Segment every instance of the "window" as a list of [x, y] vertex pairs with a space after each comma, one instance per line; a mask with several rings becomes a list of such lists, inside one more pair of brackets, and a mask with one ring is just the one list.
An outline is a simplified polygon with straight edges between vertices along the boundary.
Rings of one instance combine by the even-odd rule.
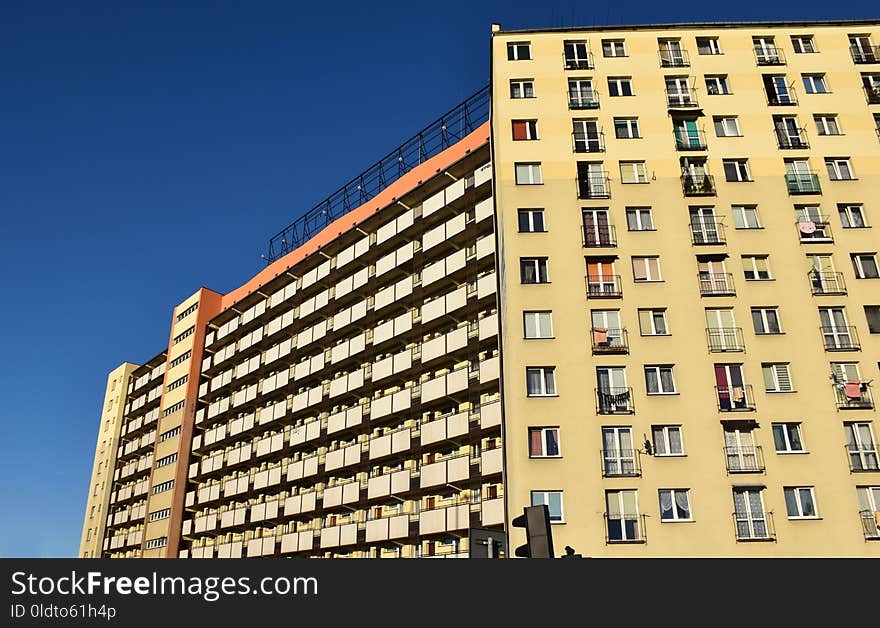
[[527, 311], [523, 313], [524, 321], [524, 337], [530, 339], [549, 338], [553, 338], [552, 319], [552, 313], [549, 311]]
[[718, 37], [697, 37], [696, 39], [698, 54], [703, 55], [718, 55], [723, 54], [720, 47], [720, 43]]
[[528, 98], [535, 98], [534, 81], [531, 79], [512, 79], [510, 82], [510, 96], [513, 99]]
[[167, 408], [163, 412], [163, 416], [168, 416], [178, 411], [183, 409], [185, 405], [185, 399]]
[[725, 75], [705, 75], [705, 81], [708, 95], [726, 95], [731, 93], [727, 76]]
[[645, 366], [645, 374], [647, 394], [675, 394], [676, 392], [673, 374], [673, 366]]
[[834, 114], [816, 114], [814, 117], [818, 135], [822, 136], [833, 135], [840, 135], [842, 134], [839, 126], [837, 116]]
[[784, 487], [784, 494], [788, 518], [791, 519], [813, 519], [818, 518], [815, 502], [813, 487]]
[[632, 139], [641, 137], [637, 118], [614, 118], [614, 126], [616, 139]]
[[174, 453], [159, 459], [156, 463], [154, 467], [159, 468], [174, 463], [178, 458], [178, 453]]
[[547, 505], [549, 510], [550, 523], [564, 523], [563, 506], [563, 499], [561, 491], [531, 491], [531, 506]]
[[513, 140], [517, 141], [524, 140], [538, 140], [537, 125], [537, 120], [512, 120], [512, 132]]
[[792, 46], [796, 54], [800, 54], [815, 53], [816, 51], [814, 40], [812, 35], [800, 35], [798, 36], [791, 36]]
[[775, 39], [771, 36], [759, 36], [753, 38], [753, 45], [757, 61], [759, 65], [775, 65], [784, 63], [780, 50], [775, 45]]
[[655, 456], [685, 456], [683, 447], [682, 430], [681, 426], [665, 425], [652, 426], [652, 431]]
[[171, 480], [155, 485], [152, 490], [152, 493], [155, 494], [169, 490], [174, 486], [174, 480]]
[[764, 255], [758, 256], [742, 256], [745, 280], [772, 280], [769, 265], [769, 256]]
[[606, 491], [606, 498], [607, 537], [609, 543], [622, 542], [632, 542], [645, 540], [641, 525], [641, 520], [638, 509], [637, 494], [636, 490], [622, 490], [620, 491]]
[[723, 159], [723, 168], [725, 173], [726, 181], [731, 182], [750, 182], [751, 178], [747, 159]]
[[176, 316], [176, 322], [180, 322], [184, 318], [198, 309], [198, 302], [197, 302], [187, 308]]
[[853, 471], [873, 471], [878, 470], [878, 457], [870, 422], [860, 422], [858, 423], [845, 423], [846, 445], [850, 460], [850, 466]]
[[194, 326], [189, 328], [177, 336], [173, 340], [173, 344], [177, 344], [194, 333], [195, 329]]
[[637, 282], [653, 282], [662, 281], [660, 270], [660, 264], [659, 257], [632, 257], [632, 263], [634, 280]]
[[549, 283], [548, 270], [548, 262], [547, 258], [520, 258], [521, 279], [521, 283], [526, 284]]
[[169, 518], [171, 513], [171, 509], [167, 508], [150, 513], [148, 520], [151, 522], [164, 519]]
[[856, 204], [838, 204], [838, 211], [843, 228], [865, 228], [867, 225], [864, 217], [862, 205]]
[[871, 253], [860, 253], [856, 254], [851, 254], [851, 258], [855, 275], [859, 279], [873, 279], [880, 278], [880, 273], [878, 273], [878, 267], [875, 254]]
[[652, 214], [652, 209], [649, 207], [626, 207], [626, 214], [627, 226], [629, 231], [651, 231], [655, 230]]
[[591, 79], [569, 79], [568, 83], [569, 97], [569, 107], [573, 109], [585, 109], [598, 107], [598, 97], [593, 87], [593, 83]]
[[152, 549], [164, 547], [167, 545], [167, 537], [158, 538], [147, 540], [145, 544], [145, 549]]
[[661, 521], [665, 522], [688, 521], [692, 521], [691, 510], [689, 495], [689, 489], [659, 489], [659, 498]]
[[625, 41], [622, 39], [616, 39], [612, 40], [602, 40], [603, 57], [623, 57], [627, 56], [625, 46]]
[[160, 442], [167, 440], [176, 436], [180, 434], [181, 428], [178, 426], [161, 434], [159, 438]]
[[622, 183], [636, 183], [643, 184], [648, 183], [646, 169], [646, 165], [644, 161], [628, 162], [622, 160], [619, 164], [621, 179]]
[[582, 40], [580, 41], [564, 41], [564, 47], [565, 69], [587, 69], [591, 68], [589, 46], [588, 41]]
[[760, 229], [761, 227], [758, 215], [757, 207], [752, 205], [733, 205], [732, 210], [734, 221], [735, 229]]
[[866, 305], [864, 307], [869, 333], [880, 333], [880, 306], [876, 305]]
[[515, 180], [517, 185], [533, 185], [542, 184], [541, 163], [515, 163]]
[[853, 180], [855, 179], [849, 158], [826, 158], [825, 163], [829, 178], [832, 180]]
[[771, 393], [794, 392], [790, 374], [789, 364], [785, 363], [763, 363], [762, 370], [765, 387], [765, 392]]
[[560, 457], [559, 438], [559, 427], [531, 427], [529, 430], [529, 458], [536, 458]]
[[632, 428], [628, 427], [602, 427], [602, 435], [603, 475], [607, 477], [624, 476], [636, 476], [639, 472], [636, 464], [635, 449], [633, 445]]
[[508, 60], [530, 60], [531, 58], [530, 42], [512, 42], [507, 44]]
[[527, 395], [531, 397], [542, 396], [556, 396], [555, 373], [555, 367], [526, 367], [527, 391]]
[[609, 95], [614, 97], [619, 96], [633, 96], [632, 82], [630, 77], [608, 77], [608, 83]]
[[737, 540], [763, 540], [771, 538], [767, 524], [761, 488], [733, 488]]
[[543, 209], [518, 209], [518, 222], [519, 232], [525, 233], [530, 232], [547, 232], [546, 228]]
[[756, 335], [778, 334], [782, 333], [779, 318], [778, 309], [774, 307], [765, 307], [761, 308], [751, 308], [751, 314]]
[[172, 368], [181, 364], [191, 357], [191, 350], [187, 350], [187, 351], [172, 360], [169, 364], [169, 368]]
[[667, 322], [667, 316], [666, 309], [640, 309], [639, 312], [640, 333], [642, 336], [669, 335], [669, 330]]
[[738, 122], [738, 118], [735, 116], [719, 116], [713, 118], [716, 136], [719, 137], [738, 137], [742, 135]]
[[798, 423], [772, 423], [772, 430], [776, 453], [805, 453], [801, 431], [801, 425]]
[[184, 376], [168, 384], [167, 389], [169, 391], [180, 387], [184, 385], [188, 380], [188, 375], [184, 375]]
[[823, 74], [803, 74], [802, 78], [806, 94], [819, 94], [828, 93], [827, 85]]

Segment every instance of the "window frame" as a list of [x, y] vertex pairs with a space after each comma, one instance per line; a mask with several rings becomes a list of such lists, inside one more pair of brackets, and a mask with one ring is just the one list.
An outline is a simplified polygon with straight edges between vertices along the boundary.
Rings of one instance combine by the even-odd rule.
[[[765, 393], [772, 394], [780, 394], [797, 392], [793, 382], [791, 371], [790, 363], [780, 362], [767, 362], [761, 364], [762, 376], [764, 383]], [[778, 367], [783, 367], [788, 379], [790, 389], [785, 389], [781, 388]], [[774, 388], [767, 388], [767, 378], [768, 372], [771, 376]]]
[[[640, 331], [640, 336], [644, 336], [648, 337], [655, 336], [671, 336], [667, 312], [667, 308], [642, 308], [638, 310], [638, 315]], [[642, 324], [642, 312], [647, 312], [651, 325], [651, 331], [654, 333], [645, 333], [645, 330]], [[660, 313], [665, 329], [665, 333], [657, 333], [656, 320], [656, 314]]]
[[[796, 54], [816, 54], [818, 51], [815, 45], [815, 40], [813, 35], [790, 35], [793, 51]], [[811, 50], [803, 50], [803, 42], [808, 42]]]
[[[776, 454], [787, 455], [799, 455], [808, 453], [804, 442], [802, 424], [799, 422], [775, 422], [771, 424], [771, 432], [774, 442], [774, 449]], [[792, 444], [791, 431], [792, 426], [797, 435], [802, 449], [794, 449]], [[781, 435], [785, 449], [779, 449], [779, 441], [777, 438], [777, 427], [780, 428], [779, 433]]]
[[[863, 209], [863, 204], [859, 203], [837, 203], [838, 215], [840, 217], [842, 228], [847, 229], [853, 229], [870, 228], [865, 218], [865, 213]], [[855, 225], [852, 219], [853, 215], [853, 208], [857, 208], [857, 213], [861, 221], [861, 226]], [[843, 217], [845, 214], [847, 221], [848, 224], [844, 223]]]
[[[545, 211], [544, 208], [518, 208], [517, 213], [518, 223], [517, 221], [518, 233], [545, 233], [548, 231], [546, 223]], [[536, 229], [535, 215], [541, 215], [541, 225], [542, 229]], [[523, 216], [527, 216], [527, 226], [531, 228], [525, 230], [521, 229]]]
[[733, 94], [730, 85], [727, 74], [709, 74], [704, 76], [704, 82], [706, 89], [707, 96], [716, 95], [729, 95]]
[[[613, 123], [616, 139], [641, 139], [642, 137], [638, 121], [638, 117], [613, 117]], [[627, 134], [625, 135], [621, 135], [618, 130], [621, 123], [626, 128]]]
[[[550, 283], [549, 274], [549, 258], [545, 257], [520, 257], [520, 277], [522, 285], [529, 285], [546, 284]], [[534, 263], [534, 276], [537, 281], [525, 281], [526, 276], [524, 270], [524, 265]]]
[[[525, 368], [526, 376], [526, 395], [528, 398], [551, 397], [558, 397], [558, 387], [556, 381], [556, 366], [528, 366]], [[540, 392], [530, 392], [529, 385], [529, 378], [530, 372], [537, 372], [540, 376]], [[548, 381], [552, 382], [552, 392], [549, 392]], [[546, 379], [550, 374], [550, 380]]]
[[[552, 310], [523, 310], [523, 339], [554, 339], [554, 334], [552, 318]], [[541, 320], [541, 315], [547, 315], [545, 322], [549, 322], [549, 335], [533, 335], [528, 335], [528, 331], [529, 327], [527, 322], [529, 315], [535, 315], [534, 327], [537, 333], [540, 334], [542, 327]]]
[[[553, 491], [540, 491], [532, 490], [530, 493], [530, 505], [546, 505], [548, 508], [550, 525], [565, 524], [563, 490]], [[557, 517], [555, 517], [551, 506], [551, 500], [550, 496], [554, 494], [559, 496], [559, 512]], [[541, 500], [538, 504], [534, 501], [536, 496], [540, 496]]]
[[[615, 58], [626, 57], [628, 56], [626, 48], [625, 39], [602, 39], [601, 44], [604, 58]], [[618, 54], [617, 51], [618, 45], [623, 53]], [[606, 49], [606, 44], [611, 45]], [[615, 54], [609, 54], [609, 51], [613, 52]]]
[[[831, 181], [851, 181], [857, 179], [852, 166], [852, 162], [850, 157], [826, 157], [824, 160], [826, 171]], [[848, 177], [841, 176], [843, 171], [841, 167], [845, 165], [847, 171]]]
[[[656, 457], [683, 457], [687, 456], [683, 440], [683, 426], [676, 424], [660, 424], [651, 426], [652, 435], [653, 455]], [[681, 451], [678, 453], [671, 453], [671, 448], [670, 430], [677, 430]], [[659, 449], [657, 446], [657, 433], [658, 429], [662, 437], [662, 440], [666, 453], [659, 453]]]
[[[515, 176], [515, 185], [543, 185], [542, 162], [514, 162]], [[519, 175], [521, 171], [521, 168], [527, 168], [528, 176], [528, 181], [521, 180]], [[537, 172], [537, 177], [535, 176]]]
[[[512, 141], [536, 141], [540, 139], [537, 126], [538, 120], [533, 118], [531, 119], [511, 119]], [[518, 127], [525, 131], [525, 137], [517, 138], [517, 133]]]
[[[770, 264], [769, 254], [762, 254], [758, 255], [741, 255], [743, 266], [744, 277], [746, 281], [773, 281], [774, 278]], [[761, 270], [758, 265], [759, 260], [763, 260], [767, 277], [760, 277]], [[746, 260], [751, 261], [751, 269], [746, 269]], [[748, 276], [750, 272], [754, 274], [753, 278]]]
[[[534, 79], [510, 79], [509, 86], [510, 84], [510, 99], [523, 99], [536, 98], [535, 85]], [[515, 86], [519, 89], [522, 95], [516, 96], [514, 88]], [[531, 86], [531, 95], [526, 95], [528, 90], [527, 90], [526, 86]]]
[[[660, 261], [660, 255], [654, 255], [650, 256], [632, 256], [631, 261], [634, 283], [656, 283], [664, 281]], [[645, 277], [640, 279], [637, 275], [636, 264], [637, 260], [644, 263]], [[656, 270], [656, 278], [654, 275], [653, 270]]]
[[[780, 335], [784, 333], [782, 329], [781, 318], [779, 314], [779, 308], [776, 306], [758, 306], [750, 308], [750, 312], [754, 333], [759, 336], [768, 335]], [[761, 331], [759, 332], [755, 326], [755, 313], [760, 312], [760, 317], [762, 322], [762, 326], [766, 329], [770, 329], [769, 320], [766, 313], [771, 311], [775, 313], [776, 317], [776, 323], [777, 331]]]
[[[646, 162], [643, 160], [628, 161], [620, 160], [618, 162], [621, 184], [626, 185], [641, 185], [648, 184], [647, 169]], [[624, 177], [625, 168], [631, 171], [630, 174], [634, 175], [634, 180], [629, 181]]]
[[[787, 518], [790, 520], [812, 520], [821, 519], [818, 509], [814, 488], [813, 486], [785, 486], [783, 489], [783, 495], [786, 508]], [[814, 514], [810, 515], [803, 514], [804, 510], [801, 494], [801, 491], [808, 491], [813, 508]], [[789, 507], [790, 505], [788, 497], [789, 490], [794, 497], [798, 515], [792, 515]]]
[[[822, 136], [837, 136], [844, 135], [840, 126], [837, 114], [813, 114], [813, 118], [817, 131], [817, 135]], [[832, 121], [835, 132], [829, 132], [830, 128], [828, 121]]]
[[[715, 131], [716, 137], [743, 137], [742, 131], [739, 122], [739, 117], [735, 115], [723, 115], [719, 116], [713, 116], [713, 127]], [[725, 122], [732, 119], [736, 134], [729, 134], [725, 132], [724, 134], [719, 134], [719, 130], [726, 131], [727, 123]]]
[[[856, 279], [880, 279], [880, 264], [878, 264], [877, 255], [876, 253], [851, 253], [850, 256], [854, 274]], [[869, 259], [873, 265], [873, 275], [866, 274], [864, 264], [864, 259]]]
[[[518, 61], [533, 60], [531, 46], [531, 41], [518, 41], [516, 42], [507, 42], [507, 61]], [[525, 48], [527, 56], [521, 58], [519, 55], [523, 47]]]
[[[528, 450], [530, 459], [549, 459], [562, 458], [561, 447], [560, 426], [528, 426]], [[557, 448], [558, 454], [547, 454], [547, 443], [546, 434], [551, 431], [555, 431]], [[541, 436], [541, 452], [535, 454], [532, 450], [532, 432], [540, 432]]]
[[[802, 73], [801, 76], [805, 94], [826, 94], [831, 93], [828, 86], [824, 73]], [[822, 89], [816, 90], [817, 86]]]
[[[632, 232], [649, 231], [657, 231], [656, 227], [654, 223], [652, 207], [648, 206], [641, 207], [637, 206], [625, 207], [625, 218], [627, 226], [627, 230]], [[643, 214], [646, 213], [650, 224], [649, 228], [644, 227]], [[632, 214], [635, 218], [635, 222], [638, 227], [637, 229], [631, 228], [631, 224], [630, 217]]]
[[[722, 168], [724, 172], [726, 182], [753, 182], [748, 162], [748, 158], [730, 158], [726, 159], [722, 159]], [[730, 165], [737, 178], [730, 178], [731, 171], [727, 170]]]
[[[658, 491], [658, 498], [659, 516], [661, 523], [683, 523], [694, 522], [693, 509], [689, 488], [684, 488], [670, 489], [660, 488]], [[671, 512], [676, 515], [672, 518], [664, 518], [664, 514], [662, 506], [662, 493], [669, 492], [671, 501], [673, 508]], [[678, 516], [678, 507], [676, 495], [682, 493], [686, 496], [688, 517], [684, 518]]]
[[[724, 53], [720, 45], [720, 38], [717, 36], [697, 36], [695, 39], [695, 44], [699, 55], [706, 56], [712, 56], [723, 55]], [[710, 44], [707, 48], [709, 51], [704, 53], [701, 49], [701, 40]]]
[[[609, 76], [607, 79], [608, 93], [609, 97], [630, 97], [635, 96], [633, 85], [633, 81], [631, 76]], [[622, 93], [628, 90], [622, 88], [625, 86], [628, 88], [629, 93]], [[616, 88], [612, 89], [612, 84], [614, 84]], [[611, 93], [614, 91], [618, 91], [620, 93]]]
[[[644, 365], [643, 370], [645, 379], [646, 395], [651, 396], [676, 395], [678, 394], [674, 373], [674, 365], [670, 364], [664, 365]], [[663, 384], [663, 372], [668, 372], [672, 387], [672, 390], [665, 390]], [[649, 372], [654, 372], [656, 379], [657, 387], [656, 391], [652, 391], [649, 385]]]

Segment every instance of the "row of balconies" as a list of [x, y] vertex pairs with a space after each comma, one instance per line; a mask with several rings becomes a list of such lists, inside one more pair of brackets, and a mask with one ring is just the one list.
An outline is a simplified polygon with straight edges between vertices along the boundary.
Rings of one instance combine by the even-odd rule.
[[127, 457], [136, 454], [144, 453], [143, 450], [154, 445], [156, 438], [156, 428], [142, 434], [128, 441], [121, 439], [117, 448], [117, 462], [122, 462]]
[[[147, 369], [147, 371], [136, 378], [130, 377], [127, 393], [130, 396], [147, 384], [163, 377], [167, 367], [166, 360], [166, 355], [164, 352], [143, 366], [135, 370], [135, 373]], [[156, 364], [152, 368], [148, 367], [150, 363]], [[158, 383], [161, 385], [161, 379]]]
[[150, 470], [152, 466], [154, 455], [152, 451], [143, 455], [138, 458], [125, 463], [119, 463], [122, 465], [117, 467], [114, 473], [114, 481], [124, 480], [137, 473]]
[[108, 514], [106, 524], [108, 528], [128, 523], [130, 521], [142, 522], [146, 514], [146, 501], [135, 503]]
[[150, 486], [150, 478], [147, 476], [133, 483], [118, 488], [112, 491], [110, 502], [112, 504], [117, 504], [146, 494]]
[[160, 416], [161, 409], [158, 403], [155, 407], [144, 414], [129, 419], [123, 426], [121, 430], [121, 436], [126, 437], [145, 428], [153, 426]]

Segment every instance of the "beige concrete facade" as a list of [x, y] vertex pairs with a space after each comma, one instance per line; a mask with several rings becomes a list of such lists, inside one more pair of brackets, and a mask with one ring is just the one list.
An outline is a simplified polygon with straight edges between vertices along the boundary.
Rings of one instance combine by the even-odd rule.
[[[870, 382], [879, 378], [880, 334], [865, 308], [880, 303], [880, 278], [859, 278], [851, 256], [868, 253], [866, 277], [875, 277], [880, 159], [874, 92], [865, 89], [866, 77], [880, 73], [880, 25], [872, 24], [722, 25], [511, 32], [496, 30], [492, 37], [493, 153], [499, 248], [508, 515], [553, 496], [559, 520], [553, 528], [557, 549], [567, 545], [588, 556], [880, 556], [878, 517], [877, 415]], [[555, 389], [546, 396], [528, 396], [527, 368], [555, 368]], [[552, 312], [552, 329], [542, 338], [524, 338], [523, 315], [531, 311]], [[542, 208], [546, 232], [523, 232], [517, 210]], [[520, 266], [537, 258], [547, 265], [547, 283], [524, 284]], [[530, 445], [530, 428], [558, 428], [558, 448]], [[830, 180], [829, 158], [847, 159], [854, 180]], [[729, 180], [723, 160], [747, 160], [746, 182]], [[623, 162], [643, 162], [641, 182], [624, 183]], [[784, 75], [782, 96], [769, 97], [763, 75]], [[819, 115], [835, 120], [839, 135], [818, 134]], [[809, 166], [786, 180], [787, 159], [805, 160]], [[844, 217], [843, 205], [858, 206], [867, 223]], [[716, 121], [738, 128], [737, 136], [719, 137]], [[834, 363], [853, 363], [838, 381], [831, 382]], [[737, 205], [756, 207], [758, 222], [734, 209]], [[778, 325], [753, 308], [776, 309]], [[524, 542], [521, 530], [510, 532], [512, 548]], [[762, 264], [745, 256], [769, 256], [769, 275]], [[818, 255], [820, 274], [811, 277], [812, 255]], [[817, 77], [809, 89], [829, 93], [805, 93], [806, 76]], [[578, 161], [602, 164], [588, 172]], [[631, 89], [608, 79], [629, 79]]]
[[116, 467], [116, 454], [125, 402], [129, 377], [138, 366], [130, 363], [123, 363], [108, 375], [91, 476], [85, 510], [85, 515], [78, 557], [93, 558], [100, 557], [105, 530], [105, 526], [113, 484], [113, 474]]

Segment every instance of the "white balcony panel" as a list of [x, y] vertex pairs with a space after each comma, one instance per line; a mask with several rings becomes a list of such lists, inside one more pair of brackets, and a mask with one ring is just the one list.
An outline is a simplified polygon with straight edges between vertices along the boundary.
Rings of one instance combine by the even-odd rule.
[[326, 508], [340, 505], [342, 502], [342, 486], [338, 485], [324, 490], [323, 499], [323, 506]]
[[[391, 474], [386, 474], [370, 478], [369, 477], [367, 489], [368, 498], [371, 499], [389, 495], [391, 492]], [[369, 458], [373, 458], [372, 451]]]
[[389, 415], [392, 411], [392, 395], [387, 396], [381, 397], [371, 400], [370, 415], [373, 420], [379, 418]]
[[441, 191], [433, 195], [424, 201], [422, 205], [422, 216], [426, 217], [430, 215], [445, 206], [445, 192], [441, 190]]
[[480, 362], [479, 371], [479, 378], [480, 384], [499, 379], [499, 357], [496, 356]]
[[477, 279], [477, 290], [478, 298], [482, 298], [490, 295], [496, 293], [496, 278], [495, 271]]
[[459, 530], [470, 527], [470, 520], [469, 505], [467, 504], [460, 505], [446, 508], [446, 530]]
[[381, 519], [371, 520], [366, 522], [366, 543], [375, 542], [389, 539], [389, 518], [383, 518]]
[[492, 165], [491, 162], [477, 168], [474, 173], [474, 188], [478, 187], [484, 183], [490, 181], [492, 177]]
[[387, 434], [380, 437], [375, 437], [370, 440], [369, 445], [369, 458], [373, 459], [389, 455], [391, 454], [391, 434]]
[[411, 404], [411, 388], [406, 388], [393, 394], [392, 401], [392, 412], [399, 412], [410, 408]]
[[455, 457], [447, 460], [447, 481], [452, 482], [468, 479], [470, 475], [470, 470], [469, 465], [470, 461], [470, 457], [466, 455]]
[[391, 492], [395, 494], [401, 493], [409, 491], [410, 487], [411, 472], [408, 468], [391, 473]]
[[481, 473], [484, 475], [501, 472], [503, 461], [502, 450], [501, 447], [483, 451], [481, 455]]
[[481, 428], [486, 428], [501, 424], [501, 401], [496, 401], [494, 402], [488, 403], [480, 407], [480, 424]]
[[498, 321], [497, 314], [493, 314], [479, 320], [479, 339], [482, 340], [498, 335]]
[[424, 535], [438, 532], [442, 532], [446, 530], [446, 514], [445, 509], [435, 509], [437, 510], [422, 511], [419, 515], [419, 534]]

